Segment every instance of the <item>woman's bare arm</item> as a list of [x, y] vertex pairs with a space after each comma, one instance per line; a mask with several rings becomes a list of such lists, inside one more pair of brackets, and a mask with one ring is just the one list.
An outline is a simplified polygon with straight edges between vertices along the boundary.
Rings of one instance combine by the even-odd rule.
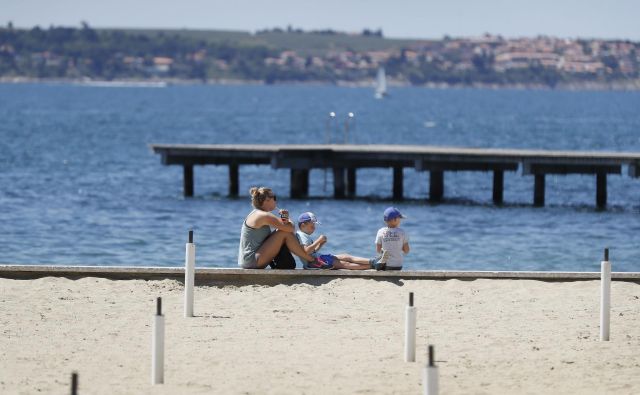
[[256, 221], [257, 227], [267, 225], [278, 230], [290, 233], [295, 233], [295, 227], [290, 220], [284, 221], [277, 216], [269, 212], [263, 212], [258, 214]]

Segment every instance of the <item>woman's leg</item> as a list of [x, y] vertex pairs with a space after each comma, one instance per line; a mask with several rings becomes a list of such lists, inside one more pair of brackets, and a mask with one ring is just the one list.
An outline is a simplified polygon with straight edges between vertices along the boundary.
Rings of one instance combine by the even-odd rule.
[[307, 253], [299, 242], [296, 236], [293, 233], [281, 232], [285, 234], [285, 240], [286, 244], [290, 251], [290, 252], [303, 259], [307, 261], [313, 261], [314, 257]]
[[258, 268], [265, 268], [274, 258], [280, 250], [283, 244], [286, 244], [290, 251], [296, 255], [308, 261], [313, 260], [313, 257], [306, 253], [295, 236], [291, 233], [279, 231], [275, 231], [269, 236], [265, 240], [256, 253], [256, 259]]
[[278, 232], [276, 231], [269, 235], [262, 244], [257, 251], [255, 255], [258, 268], [265, 268], [275, 257], [279, 252], [284, 242], [283, 232]]

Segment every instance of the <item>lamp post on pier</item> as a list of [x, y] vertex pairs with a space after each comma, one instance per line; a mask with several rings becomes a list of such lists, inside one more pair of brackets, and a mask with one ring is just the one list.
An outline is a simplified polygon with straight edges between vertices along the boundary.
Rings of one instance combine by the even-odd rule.
[[[354, 198], [356, 194], [356, 167], [346, 167], [346, 196], [350, 198]], [[355, 129], [355, 114], [352, 112], [348, 112], [347, 117], [344, 124], [344, 144], [349, 144], [349, 130], [352, 122]]]
[[[328, 118], [326, 119], [325, 132], [325, 144], [331, 144], [331, 130], [334, 122], [336, 118], [336, 113], [332, 111], [328, 114]], [[326, 193], [327, 185], [327, 170], [325, 167], [324, 172], [324, 176], [323, 191], [325, 191]]]
[[328, 114], [328, 117], [326, 121], [325, 134], [325, 144], [331, 144], [331, 135], [332, 135], [331, 131], [334, 120], [335, 121], [336, 117], [336, 113], [332, 111]]
[[354, 129], [355, 127], [355, 115], [353, 112], [349, 112], [345, 121], [344, 127], [345, 131], [344, 138], [344, 143], [346, 144], [348, 143], [350, 122], [353, 120], [354, 124]]

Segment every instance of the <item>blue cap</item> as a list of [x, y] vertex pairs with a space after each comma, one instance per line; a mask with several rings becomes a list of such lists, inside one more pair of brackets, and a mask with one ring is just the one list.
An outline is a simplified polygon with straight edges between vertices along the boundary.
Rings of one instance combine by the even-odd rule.
[[320, 224], [315, 215], [311, 212], [306, 212], [301, 214], [298, 218], [298, 224], [304, 223], [307, 222], [312, 222], [318, 224]]
[[397, 218], [406, 218], [397, 208], [393, 207], [388, 207], [384, 212], [384, 221], [388, 221]]

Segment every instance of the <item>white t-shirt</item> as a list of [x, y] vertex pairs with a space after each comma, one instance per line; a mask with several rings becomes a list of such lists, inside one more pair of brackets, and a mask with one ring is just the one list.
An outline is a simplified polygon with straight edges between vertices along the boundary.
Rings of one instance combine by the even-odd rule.
[[375, 244], [382, 244], [382, 249], [389, 252], [389, 257], [387, 261], [387, 267], [402, 267], [403, 263], [403, 252], [402, 248], [404, 244], [409, 242], [409, 238], [405, 231], [399, 227], [395, 228], [383, 227], [378, 230], [376, 237]]
[[[308, 246], [314, 243], [314, 239], [309, 235], [300, 230], [296, 231], [296, 236], [300, 244], [304, 247]], [[301, 258], [297, 256], [296, 257], [297, 261], [301, 264], [303, 268], [307, 268], [308, 263]], [[318, 254], [314, 252], [314, 253], [309, 254], [315, 258]]]

